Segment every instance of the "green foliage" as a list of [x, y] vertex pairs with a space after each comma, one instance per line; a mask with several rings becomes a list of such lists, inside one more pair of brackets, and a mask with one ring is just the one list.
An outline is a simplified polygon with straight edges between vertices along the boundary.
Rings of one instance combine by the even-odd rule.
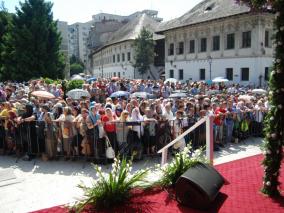
[[49, 85], [50, 84], [55, 84], [56, 85], [61, 84], [61, 81], [63, 81], [59, 79], [55, 80], [48, 78], [41, 78], [44, 82], [44, 83]]
[[66, 88], [66, 92], [67, 92], [73, 89], [81, 89], [83, 84], [84, 84], [84, 80], [72, 80], [68, 82]]
[[5, 60], [2, 71], [3, 78], [21, 81], [25, 81], [32, 78], [47, 77], [55, 79], [63, 77], [64, 69], [64, 55], [60, 51], [61, 39], [60, 34], [57, 29], [57, 23], [53, 20], [52, 7], [52, 3], [41, 0], [25, 0], [25, 2], [20, 2], [20, 8], [16, 8], [16, 14], [13, 16], [11, 29], [9, 33], [6, 37], [6, 44], [4, 50], [1, 54]]
[[9, 47], [8, 46], [7, 41], [9, 38], [10, 33], [12, 25], [12, 14], [9, 14], [3, 4], [0, 8], [0, 80], [4, 78], [4, 80], [6, 76], [9, 76], [9, 74], [4, 72], [4, 67], [3, 65], [10, 59], [5, 59], [4, 54], [5, 56], [6, 51], [9, 51]]
[[78, 63], [74, 63], [70, 65], [70, 76], [73, 76], [71, 75], [82, 73], [84, 71], [84, 67], [80, 64]]
[[130, 190], [136, 187], [144, 188], [147, 184], [145, 178], [148, 173], [149, 169], [143, 170], [138, 171], [131, 175], [132, 165], [132, 160], [127, 161], [124, 157], [120, 162], [116, 157], [112, 166], [112, 171], [108, 174], [102, 173], [101, 168], [95, 165], [95, 169], [98, 177], [98, 180], [90, 187], [85, 186], [81, 184], [79, 186], [84, 192], [85, 197], [82, 201], [78, 202], [75, 206], [75, 212], [81, 212], [86, 206], [91, 205], [92, 207], [97, 209], [108, 208], [118, 205], [126, 201], [131, 195]]
[[191, 146], [189, 144], [182, 152], [175, 154], [175, 156], [170, 164], [167, 164], [163, 167], [159, 169], [162, 171], [162, 175], [161, 179], [156, 182], [155, 185], [166, 187], [173, 186], [181, 175], [185, 173], [188, 169], [194, 166], [198, 163], [200, 162], [207, 163], [207, 161], [204, 156], [203, 149], [198, 149], [193, 152], [189, 151], [191, 150]]
[[70, 58], [70, 64], [80, 64], [84, 69], [84, 64], [80, 58], [78, 58], [74, 55], [73, 54]]
[[262, 192], [270, 196], [277, 196], [280, 194], [279, 189], [279, 172], [283, 156], [284, 134], [284, 56], [284, 9], [284, 0], [238, 0], [238, 2], [243, 2], [250, 6], [252, 9], [260, 11], [269, 5], [275, 13], [274, 29], [275, 51], [273, 70], [270, 75], [269, 88], [270, 86], [269, 101], [270, 109], [265, 120], [265, 128], [264, 153], [265, 157], [262, 163], [264, 167], [264, 172]]
[[133, 66], [136, 68], [141, 75], [145, 74], [150, 68], [150, 65], [153, 64], [154, 60], [154, 44], [153, 35], [152, 33], [148, 31], [143, 27], [138, 37], [134, 40], [135, 58], [134, 56], [135, 61]]

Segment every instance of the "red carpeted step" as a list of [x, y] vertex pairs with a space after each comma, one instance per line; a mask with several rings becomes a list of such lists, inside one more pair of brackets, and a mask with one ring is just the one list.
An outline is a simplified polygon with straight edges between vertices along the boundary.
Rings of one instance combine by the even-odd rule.
[[[262, 185], [263, 167], [262, 169], [261, 162], [264, 156], [260, 155], [246, 158], [223, 164], [217, 165], [216, 168], [224, 177], [228, 182], [222, 187], [220, 192], [212, 206], [209, 212], [236, 213], [277, 213], [284, 212], [284, 197], [281, 197], [276, 200], [267, 197], [260, 193], [260, 189]], [[127, 212], [131, 213], [136, 212], [156, 212], [169, 213], [182, 212], [197, 213], [202, 211], [194, 210], [180, 205], [174, 200], [169, 197], [167, 192], [159, 190], [146, 191], [148, 192], [135, 191], [135, 195], [128, 204], [105, 212]], [[36, 211], [38, 213], [66, 213], [69, 211], [65, 208], [60, 206], [47, 209]], [[284, 183], [284, 170], [282, 167], [280, 178], [280, 182]]]

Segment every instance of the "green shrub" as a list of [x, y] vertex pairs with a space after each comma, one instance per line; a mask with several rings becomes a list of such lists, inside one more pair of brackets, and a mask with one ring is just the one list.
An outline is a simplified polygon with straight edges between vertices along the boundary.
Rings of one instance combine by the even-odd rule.
[[83, 84], [84, 84], [84, 80], [72, 80], [67, 83], [67, 88], [66, 86], [67, 91], [69, 91], [73, 89], [81, 89]]
[[147, 169], [138, 171], [131, 175], [132, 165], [132, 160], [127, 161], [124, 157], [121, 161], [115, 158], [112, 167], [112, 171], [108, 174], [102, 173], [101, 168], [96, 165], [94, 165], [98, 178], [91, 187], [87, 187], [83, 185], [78, 185], [84, 192], [84, 199], [76, 203], [74, 209], [77, 212], [81, 212], [86, 206], [90, 206], [97, 209], [109, 208], [121, 204], [127, 200], [128, 200], [131, 195], [130, 190], [134, 188], [143, 188], [148, 186], [145, 178], [147, 174], [150, 169], [148, 167]]
[[205, 163], [207, 163], [207, 161], [204, 154], [203, 147], [202, 149], [198, 149], [193, 152], [189, 151], [193, 148], [189, 144], [182, 152], [175, 154], [174, 158], [173, 158], [171, 163], [167, 164], [162, 167], [158, 169], [161, 170], [162, 174], [161, 179], [157, 181], [154, 185], [164, 187], [174, 186], [179, 177], [185, 173], [188, 169], [194, 166], [198, 163], [200, 162]]

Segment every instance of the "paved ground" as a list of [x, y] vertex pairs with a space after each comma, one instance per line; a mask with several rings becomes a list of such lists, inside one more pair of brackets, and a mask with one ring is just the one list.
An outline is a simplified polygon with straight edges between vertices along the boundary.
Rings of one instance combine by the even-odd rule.
[[[39, 160], [30, 162], [20, 161], [15, 163], [16, 159], [9, 156], [0, 156], [0, 170], [13, 170], [17, 178], [12, 180], [4, 181], [0, 182], [0, 212], [6, 213], [15, 212], [27, 212], [31, 211], [68, 203], [75, 201], [76, 197], [80, 197], [82, 194], [81, 190], [76, 187], [80, 182], [90, 183], [93, 177], [95, 177], [95, 173], [90, 164], [86, 164], [83, 169], [83, 161], [73, 162], [56, 161], [44, 162]], [[262, 140], [259, 138], [252, 138], [239, 144], [230, 144], [218, 152], [214, 152], [214, 164], [218, 164], [246, 157], [258, 154], [261, 152], [260, 147]], [[134, 170], [160, 163], [160, 158], [149, 158], [134, 164]], [[103, 170], [110, 170], [109, 166], [103, 166]]]

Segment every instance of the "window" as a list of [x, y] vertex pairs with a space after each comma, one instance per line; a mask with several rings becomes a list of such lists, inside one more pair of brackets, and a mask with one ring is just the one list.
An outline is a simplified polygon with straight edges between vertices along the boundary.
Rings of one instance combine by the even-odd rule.
[[171, 75], [168, 77], [173, 78], [174, 78], [174, 70], [168, 70], [171, 72], [169, 74]]
[[227, 68], [226, 71], [226, 78], [230, 81], [234, 80], [233, 79], [233, 68]]
[[200, 52], [206, 52], [207, 48], [207, 39], [205, 38], [201, 38], [200, 42], [201, 40], [200, 45]]
[[179, 69], [179, 80], [183, 80], [183, 69]]
[[249, 81], [249, 68], [241, 68], [241, 81]]
[[205, 80], [205, 69], [200, 69], [200, 80]]
[[221, 50], [220, 49], [220, 36], [213, 36], [213, 46], [212, 50], [215, 51]]
[[115, 55], [113, 55], [113, 63], [115, 63]]
[[125, 59], [125, 55], [126, 54], [122, 53], [122, 60], [124, 63]]
[[265, 31], [265, 47], [269, 47], [269, 31]]
[[242, 48], [247, 48], [251, 47], [251, 31], [246, 31], [248, 32], [243, 32], [242, 35]]
[[114, 71], [113, 76], [116, 77], [116, 72], [115, 73]]
[[189, 53], [194, 53], [195, 51], [195, 40], [190, 40]]
[[119, 71], [118, 74], [119, 79], [121, 76]]
[[130, 61], [131, 59], [131, 53], [129, 51], [127, 54], [127, 61]]
[[120, 62], [120, 54], [117, 54], [117, 62]]
[[233, 33], [229, 34], [227, 34], [227, 42], [226, 49], [234, 49], [235, 47], [235, 34]]
[[269, 71], [269, 67], [265, 67], [264, 79], [265, 81], [269, 81], [270, 75]]
[[177, 54], [183, 54], [184, 52], [184, 42], [179, 42], [178, 45]]
[[174, 43], [170, 43], [170, 47], [168, 53], [168, 55], [174, 55]]

